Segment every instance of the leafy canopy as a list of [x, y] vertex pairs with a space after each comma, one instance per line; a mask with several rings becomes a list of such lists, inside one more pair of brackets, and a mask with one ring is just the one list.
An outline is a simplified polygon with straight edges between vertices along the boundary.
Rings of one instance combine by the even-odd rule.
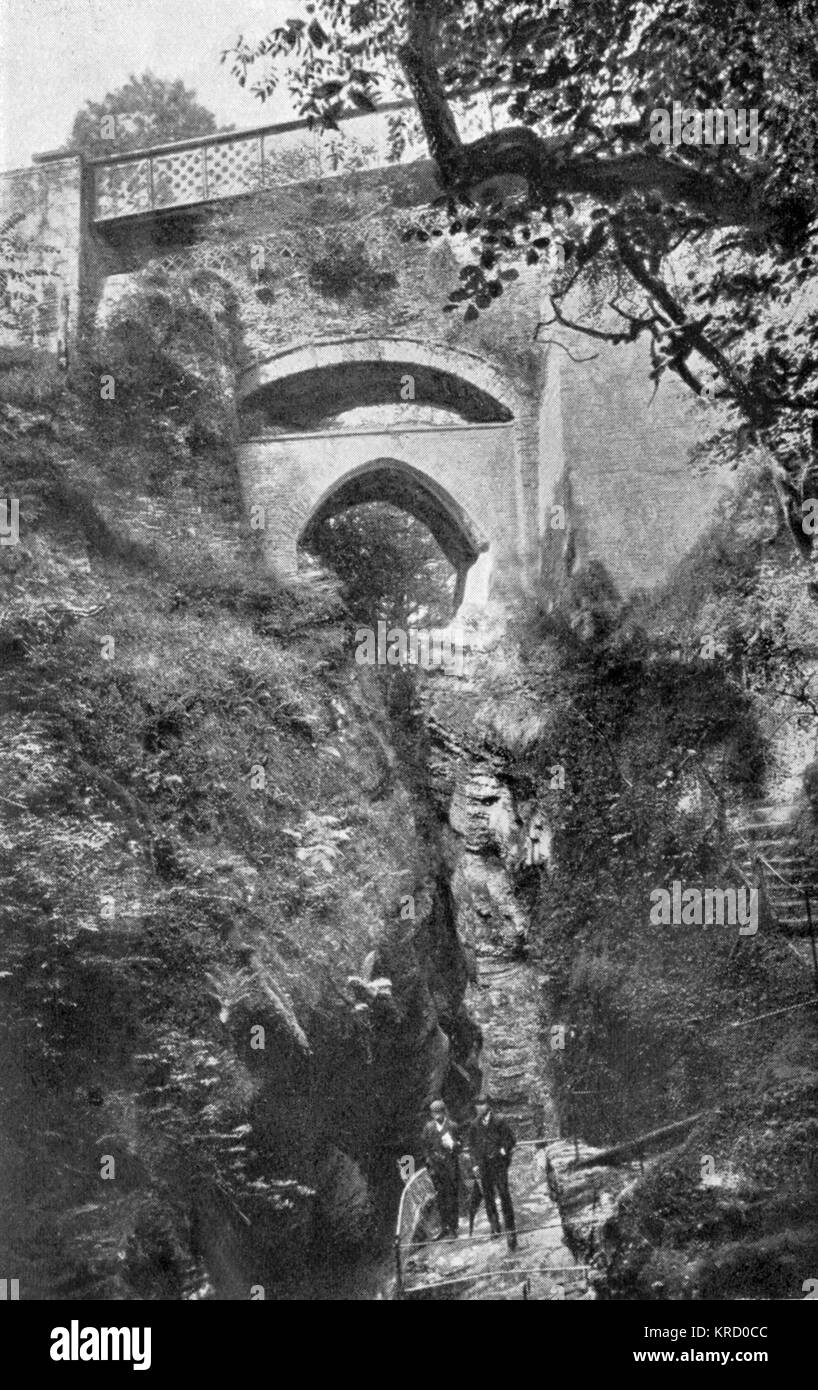
[[342, 582], [345, 601], [354, 620], [374, 629], [378, 621], [406, 628], [415, 624], [444, 624], [451, 620], [455, 579], [454, 572], [425, 526], [407, 513], [387, 503], [370, 503], [352, 507], [324, 521], [310, 542], [312, 552], [335, 571]]
[[92, 158], [217, 132], [217, 123], [213, 113], [196, 101], [196, 92], [187, 88], [181, 80], [165, 80], [146, 70], [139, 78], [132, 74], [128, 82], [99, 101], [87, 101], [74, 120], [69, 141], [69, 148]]

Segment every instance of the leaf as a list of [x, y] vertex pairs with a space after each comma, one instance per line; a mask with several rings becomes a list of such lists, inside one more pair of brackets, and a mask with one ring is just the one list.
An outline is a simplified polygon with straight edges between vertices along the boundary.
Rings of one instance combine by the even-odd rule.
[[471, 303], [464, 314], [464, 322], [471, 322], [477, 319], [479, 316], [477, 308]]
[[[308, 37], [314, 46], [320, 48], [324, 46], [327, 41], [327, 36], [317, 19], [313, 18], [307, 29], [307, 33]], [[299, 21], [289, 21], [289, 25], [295, 25]], [[304, 22], [300, 22], [302, 28]]]
[[353, 103], [360, 109], [369, 112], [375, 112], [377, 108], [375, 103], [362, 88], [350, 88], [349, 95]]

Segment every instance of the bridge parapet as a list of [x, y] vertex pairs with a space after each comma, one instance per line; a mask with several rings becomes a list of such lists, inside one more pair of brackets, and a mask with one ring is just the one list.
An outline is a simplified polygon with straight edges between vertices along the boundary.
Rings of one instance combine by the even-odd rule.
[[221, 133], [93, 159], [93, 219], [98, 223], [188, 207], [319, 178], [342, 176], [356, 169], [373, 168], [417, 159], [421, 150], [410, 140], [401, 149], [389, 139], [389, 118], [404, 107], [404, 102], [384, 105], [373, 115], [363, 113], [345, 118], [342, 132], [327, 135], [318, 140], [304, 120], [273, 124], [253, 129]]
[[[103, 223], [195, 206], [260, 191], [429, 159], [412, 102], [396, 101], [382, 104], [373, 112], [346, 112], [336, 130], [318, 134], [315, 126], [303, 119], [215, 134], [97, 158], [88, 162], [93, 166], [93, 221]], [[453, 103], [464, 138], [473, 139], [492, 128], [488, 96]]]

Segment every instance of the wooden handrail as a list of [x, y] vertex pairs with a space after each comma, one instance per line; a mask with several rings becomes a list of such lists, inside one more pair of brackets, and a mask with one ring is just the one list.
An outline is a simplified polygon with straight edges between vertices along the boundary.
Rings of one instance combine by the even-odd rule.
[[676, 1136], [700, 1120], [719, 1113], [718, 1108], [705, 1110], [622, 1143], [599, 1151], [587, 1158], [573, 1161], [570, 1166], [571, 1171], [592, 1167], [614, 1165], [631, 1157], [637, 1157], [653, 1144]]

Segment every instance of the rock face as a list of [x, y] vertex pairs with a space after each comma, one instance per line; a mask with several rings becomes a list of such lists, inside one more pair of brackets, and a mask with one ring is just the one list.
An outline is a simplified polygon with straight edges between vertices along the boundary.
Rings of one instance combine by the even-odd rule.
[[496, 859], [462, 851], [457, 857], [452, 879], [453, 890], [458, 902], [458, 925], [464, 940], [478, 952], [493, 951], [512, 953], [523, 947], [527, 937], [527, 919], [516, 900], [505, 870]]
[[327, 1237], [336, 1248], [358, 1254], [371, 1243], [375, 1226], [375, 1210], [369, 1186], [359, 1167], [346, 1153], [331, 1144], [319, 1169], [316, 1194], [317, 1217]]
[[462, 839], [464, 848], [472, 853], [481, 854], [499, 850], [509, 853], [518, 839], [522, 828], [515, 809], [510, 789], [500, 781], [494, 772], [480, 768], [472, 769], [467, 768], [456, 778], [449, 811], [449, 821], [452, 828]]
[[465, 727], [445, 720], [436, 712], [428, 721], [433, 744], [430, 765], [433, 794], [450, 828], [444, 842], [451, 875], [452, 893], [457, 905], [457, 928], [461, 939], [470, 950], [517, 951], [527, 938], [527, 917], [515, 898], [511, 874], [524, 857], [525, 828], [514, 802], [511, 786], [502, 776], [502, 763], [471, 744]]
[[563, 1140], [549, 1146], [547, 1169], [549, 1190], [559, 1209], [567, 1243], [576, 1258], [588, 1263], [599, 1255], [602, 1245], [602, 1234], [606, 1223], [615, 1213], [618, 1199], [640, 1172], [639, 1163], [626, 1163], [617, 1168], [593, 1166], [593, 1157], [600, 1152], [583, 1143]]

